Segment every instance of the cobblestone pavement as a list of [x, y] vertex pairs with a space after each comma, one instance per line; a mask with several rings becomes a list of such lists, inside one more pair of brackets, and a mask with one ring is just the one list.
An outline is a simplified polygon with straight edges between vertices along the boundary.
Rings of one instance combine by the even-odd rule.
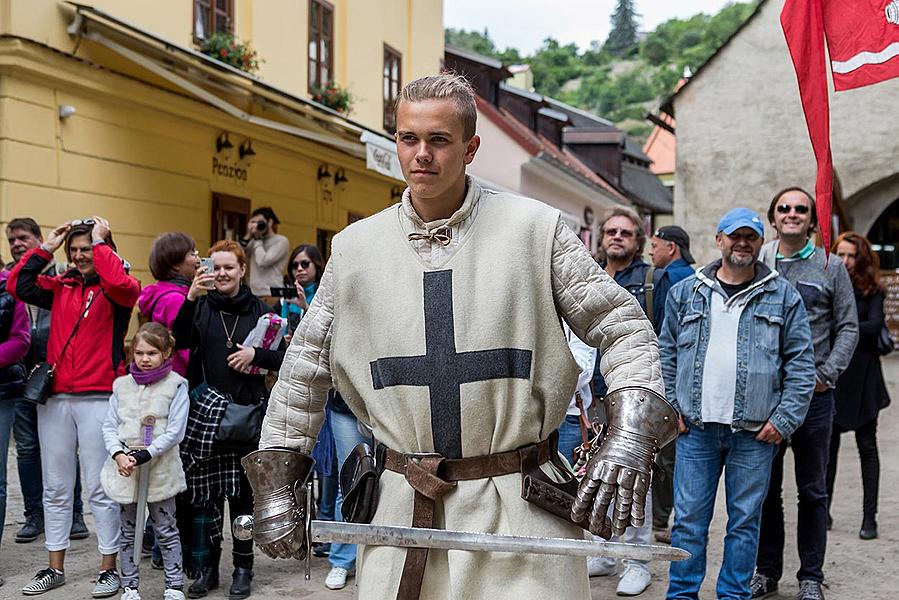
[[[833, 505], [834, 527], [830, 534], [825, 570], [828, 588], [825, 592], [830, 599], [864, 598], [868, 600], [894, 600], [899, 592], [899, 530], [899, 503], [895, 502], [899, 472], [899, 410], [891, 408], [882, 413], [879, 434], [882, 476], [879, 521], [880, 539], [861, 542], [857, 534], [861, 521], [861, 487], [857, 453], [851, 433], [845, 436], [842, 444], [836, 494]], [[302, 565], [294, 561], [274, 561], [257, 553], [252, 599], [261, 600], [309, 599], [316, 600], [338, 600], [352, 598], [354, 580], [342, 591], [328, 591], [323, 583], [329, 567], [326, 559], [314, 559], [311, 581], [303, 581]], [[41, 540], [28, 544], [14, 544], [14, 534], [22, 522], [22, 505], [14, 453], [10, 451], [7, 520], [0, 552], [0, 573], [6, 580], [0, 591], [0, 600], [23, 598], [19, 590], [35, 572], [47, 564]], [[98, 562], [95, 536], [73, 542], [66, 563], [68, 584], [41, 597], [50, 600], [89, 598]], [[791, 476], [785, 478], [788, 538], [785, 559], [785, 576], [777, 599], [793, 598], [798, 589], [792, 575], [798, 567], [795, 538], [790, 537], [796, 526], [795, 487]], [[702, 597], [714, 598], [714, 584], [721, 558], [725, 519], [722, 487], [719, 492], [708, 557], [709, 571]], [[143, 599], [161, 599], [163, 591], [162, 572], [149, 569], [149, 561], [144, 559], [141, 589]], [[653, 564], [653, 585], [640, 597], [646, 600], [662, 600], [666, 592], [666, 564]], [[899, 398], [899, 357], [884, 360], [884, 372], [893, 398]], [[616, 578], [605, 577], [592, 579], [593, 599], [614, 598]], [[221, 571], [223, 588], [210, 593], [210, 599], [227, 598], [230, 569], [224, 560]], [[785, 473], [792, 473], [792, 454], [788, 452]], [[92, 520], [88, 514], [87, 523], [93, 532]], [[230, 551], [226, 542], [225, 557]]]

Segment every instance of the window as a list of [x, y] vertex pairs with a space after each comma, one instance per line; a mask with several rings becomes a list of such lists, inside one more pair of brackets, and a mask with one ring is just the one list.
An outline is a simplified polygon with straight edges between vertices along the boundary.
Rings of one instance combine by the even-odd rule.
[[383, 123], [384, 129], [392, 133], [395, 133], [395, 122], [394, 107], [401, 88], [401, 54], [389, 46], [385, 44], [384, 49], [383, 84]]
[[310, 93], [322, 88], [333, 80], [333, 6], [324, 0], [310, 0], [310, 14], [308, 44], [308, 85]]
[[214, 33], [233, 33], [233, 0], [194, 0], [194, 36], [197, 41], [202, 41]]

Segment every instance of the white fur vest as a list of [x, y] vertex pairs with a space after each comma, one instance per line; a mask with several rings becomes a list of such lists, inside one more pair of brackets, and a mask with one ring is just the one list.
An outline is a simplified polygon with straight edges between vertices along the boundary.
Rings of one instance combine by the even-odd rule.
[[[179, 385], [186, 381], [174, 371], [158, 382], [150, 385], [140, 385], [129, 375], [116, 379], [113, 388], [117, 401], [118, 435], [123, 444], [131, 449], [144, 446], [140, 439], [141, 423], [144, 417], [152, 415], [156, 418], [152, 435], [154, 439], [164, 432], [167, 424], [170, 405]], [[178, 447], [174, 447], [139, 468], [150, 468], [148, 502], [157, 502], [173, 497], [187, 488]], [[110, 457], [105, 464], [101, 473], [101, 484], [108, 497], [121, 504], [131, 504], [137, 501], [138, 470], [134, 471], [130, 477], [119, 476], [115, 461]]]

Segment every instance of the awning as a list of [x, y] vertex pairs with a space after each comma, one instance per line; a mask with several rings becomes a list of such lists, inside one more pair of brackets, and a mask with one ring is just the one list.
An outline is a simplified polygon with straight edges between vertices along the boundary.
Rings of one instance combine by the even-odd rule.
[[[358, 158], [367, 157], [368, 167], [389, 177], [403, 179], [380, 168], [373, 168], [368, 147], [378, 140], [385, 144], [393, 144], [390, 138], [349, 119], [329, 108], [270, 85], [255, 77], [194, 50], [181, 46], [90, 6], [68, 1], [76, 10], [75, 17], [69, 28], [69, 34], [100, 45], [121, 58], [138, 65], [182, 92], [209, 104], [242, 121], [331, 147]], [[263, 112], [269, 115], [276, 113], [280, 120], [253, 114]], [[369, 141], [364, 143], [360, 138], [364, 133]]]

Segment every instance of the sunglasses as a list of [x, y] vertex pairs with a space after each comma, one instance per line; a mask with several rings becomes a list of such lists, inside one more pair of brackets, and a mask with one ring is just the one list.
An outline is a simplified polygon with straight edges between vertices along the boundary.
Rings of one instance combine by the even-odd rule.
[[309, 260], [301, 260], [293, 263], [294, 268], [299, 268], [306, 269], [313, 263]]
[[72, 227], [82, 225], [88, 226], [92, 226], [96, 223], [94, 219], [90, 218], [86, 218], [84, 219], [80, 219], [71, 221], [70, 224]]
[[621, 228], [611, 228], [603, 230], [603, 235], [612, 237], [617, 236], [624, 238], [631, 238], [635, 236], [635, 231]]
[[793, 206], [786, 204], [777, 205], [776, 209], [779, 214], [789, 214], [791, 210], [795, 210], [796, 213], [802, 215], [809, 213], [810, 208], [806, 205], [799, 205]]

